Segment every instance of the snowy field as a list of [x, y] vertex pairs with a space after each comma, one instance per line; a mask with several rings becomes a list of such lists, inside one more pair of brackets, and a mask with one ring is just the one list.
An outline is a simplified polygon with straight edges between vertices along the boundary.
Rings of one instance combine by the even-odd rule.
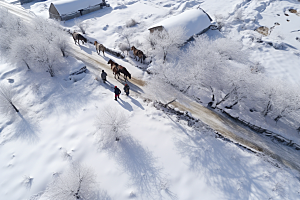
[[[115, 80], [110, 75], [107, 85], [95, 80], [95, 72], [91, 70], [70, 79], [69, 74], [86, 65], [69, 56], [61, 64], [60, 72], [54, 77], [43, 71], [26, 70], [26, 66], [8, 63], [4, 57], [0, 57], [0, 85], [14, 92], [14, 101], [20, 112], [7, 114], [1, 111], [0, 120], [0, 199], [15, 200], [28, 199], [32, 200], [57, 199], [49, 196], [53, 181], [63, 179], [63, 186], [77, 189], [76, 182], [68, 172], [70, 167], [79, 163], [91, 174], [90, 187], [83, 188], [91, 195], [85, 199], [177, 199], [182, 200], [215, 199], [300, 199], [300, 173], [281, 165], [275, 160], [258, 152], [254, 152], [218, 137], [212, 129], [200, 121], [187, 121], [188, 117], [161, 111], [158, 103], [143, 98], [139, 93], [154, 92], [150, 89], [139, 88], [130, 83], [133, 90], [129, 97], [122, 93], [118, 102], [114, 101], [113, 86], [118, 85], [122, 90], [124, 82]], [[287, 85], [300, 86], [300, 40], [295, 39], [299, 36], [300, 6], [299, 1], [293, 0], [282, 1], [266, 0], [244, 1], [240, 0], [166, 1], [122, 1], [110, 0], [110, 7], [82, 16], [80, 20], [88, 24], [85, 35], [90, 42], [96, 40], [111, 49], [119, 51], [118, 44], [126, 41], [120, 34], [120, 30], [132, 18], [138, 23], [133, 28], [132, 44], [142, 49], [149, 27], [164, 19], [200, 5], [213, 19], [223, 25], [221, 32], [210, 30], [206, 35], [211, 38], [223, 36], [242, 43], [244, 49], [248, 50], [252, 62], [257, 64], [265, 76], [275, 80], [283, 80]], [[298, 132], [279, 123], [277, 127], [254, 114], [243, 117], [254, 123], [263, 126], [273, 131], [281, 131], [283, 136], [299, 143], [300, 139]], [[122, 60], [106, 54], [105, 62], [111, 58], [128, 68], [134, 78], [146, 81], [151, 80], [145, 71], [139, 69], [147, 69], [147, 64], [141, 64], [129, 56]], [[14, 1], [4, 0], [33, 12], [41, 18], [48, 18], [48, 10], [50, 3], [55, 1], [38, 1], [22, 5]], [[115, 141], [114, 135], [103, 137], [103, 123], [110, 124], [110, 119], [120, 124], [120, 141]], [[84, 44], [79, 49], [92, 56], [97, 55], [93, 44]], [[79, 31], [76, 20], [69, 20], [60, 24], [68, 29]], [[268, 36], [264, 36], [253, 30], [261, 26], [274, 27]], [[296, 9], [298, 13], [291, 13], [288, 9]], [[232, 110], [233, 115], [241, 110]], [[70, 199], [76, 199], [72, 194]]]

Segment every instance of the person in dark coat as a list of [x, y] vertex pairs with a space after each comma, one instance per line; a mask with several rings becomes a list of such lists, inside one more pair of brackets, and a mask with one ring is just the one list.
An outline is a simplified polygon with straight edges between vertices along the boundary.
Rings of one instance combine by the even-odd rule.
[[120, 94], [121, 94], [121, 91], [116, 85], [114, 88], [115, 98], [116, 102], [117, 101], [117, 97], [118, 99]]
[[105, 83], [107, 74], [104, 70], [102, 70], [101, 77], [103, 81], [103, 83]]
[[129, 92], [130, 88], [128, 84], [125, 84], [124, 89], [123, 87], [125, 94], [126, 92], [127, 97], [129, 94]]

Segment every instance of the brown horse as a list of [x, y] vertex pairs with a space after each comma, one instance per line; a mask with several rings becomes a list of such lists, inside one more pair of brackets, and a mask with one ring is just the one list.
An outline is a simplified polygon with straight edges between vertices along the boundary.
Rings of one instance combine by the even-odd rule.
[[123, 73], [125, 81], [126, 82], [127, 81], [127, 77], [129, 77], [129, 79], [131, 79], [131, 75], [126, 68], [120, 65], [117, 67], [119, 68], [119, 72], [122, 73]]
[[102, 51], [103, 52], [103, 56], [105, 56], [104, 53], [105, 49], [106, 50], [105, 46], [104, 45], [99, 43], [96, 41], [94, 43], [95, 47], [96, 45], [96, 50], [98, 54], [99, 55], [100, 55], [100, 51]]
[[120, 73], [119, 69], [119, 65], [110, 59], [108, 62], [108, 64], [111, 64], [111, 68], [113, 72], [113, 74], [115, 75], [115, 79], [117, 74], [119, 80]]
[[[140, 50], [139, 50], [133, 46], [132, 45], [131, 49], [133, 52], [135, 59], [138, 61], [142, 61], [140, 62], [143, 63], [146, 57], [144, 53]], [[136, 55], [139, 59], [137, 60]]]
[[72, 35], [76, 45], [76, 39], [78, 43], [80, 46], [79, 40], [81, 40], [84, 45], [84, 41], [85, 42], [87, 43], [87, 39], [80, 34], [76, 32], [75, 31]]

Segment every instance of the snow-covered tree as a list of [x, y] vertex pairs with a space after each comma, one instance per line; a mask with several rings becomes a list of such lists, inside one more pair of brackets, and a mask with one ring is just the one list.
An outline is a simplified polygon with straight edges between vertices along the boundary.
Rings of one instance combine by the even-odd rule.
[[19, 37], [14, 40], [14, 41], [10, 46], [11, 50], [9, 55], [8, 56], [9, 61], [14, 64], [24, 66], [24, 65], [28, 68], [26, 69], [31, 69], [32, 62], [31, 57], [35, 47], [28, 45], [27, 41], [25, 41], [20, 37]]
[[0, 50], [2, 55], [11, 63], [19, 65], [25, 65], [29, 69], [41, 69], [49, 72], [52, 77], [54, 76], [61, 61], [61, 52], [64, 57], [65, 53], [68, 48], [69, 48], [67, 36], [58, 23], [52, 20], [47, 20], [40, 18], [34, 18], [32, 23], [26, 23], [19, 18], [1, 8], [0, 31], [1, 35], [0, 39], [1, 45]]
[[56, 45], [60, 50], [64, 58], [65, 57], [67, 56], [66, 53], [67, 50], [71, 48], [70, 47], [69, 43], [67, 39], [67, 35], [65, 34], [61, 34], [63, 35], [60, 35], [56, 38], [55, 43], [56, 41]]
[[125, 52], [126, 50], [127, 54], [128, 56], [128, 52], [130, 51], [130, 46], [127, 45], [129, 44], [119, 43], [118, 47], [123, 53], [125, 55], [124, 51]]
[[168, 30], [162, 29], [164, 30], [157, 30], [152, 33], [150, 33], [148, 39], [146, 40], [150, 43], [153, 48], [154, 54], [157, 56], [162, 56], [163, 60], [166, 61], [168, 53], [169, 54], [176, 54], [179, 50], [179, 46], [183, 44], [185, 41], [185, 37], [184, 37], [186, 33], [185, 29], [181, 27], [178, 27]]
[[99, 140], [99, 144], [100, 144], [102, 148], [108, 148], [114, 146], [113, 144], [117, 139], [117, 141], [127, 134], [128, 124], [128, 119], [125, 114], [115, 108], [111, 107], [109, 107], [102, 110], [99, 115], [96, 119], [95, 124], [97, 131], [97, 135]]
[[1, 55], [5, 58], [8, 56], [11, 51], [11, 45], [16, 38], [21, 37], [25, 40], [28, 33], [28, 30], [26, 24], [18, 17], [10, 13], [4, 8], [0, 8], [0, 36], [1, 34], [0, 41], [0, 49]]
[[117, 31], [119, 35], [125, 39], [125, 40], [124, 44], [125, 43], [129, 46], [127, 47], [131, 47], [131, 42], [133, 35], [133, 34], [135, 31], [135, 29], [133, 28], [129, 28], [125, 26], [126, 27], [119, 27], [119, 29]]
[[74, 19], [76, 25], [79, 27], [80, 31], [84, 34], [86, 34], [86, 31], [89, 26], [88, 22], [82, 20], [77, 18], [75, 18], [75, 21]]
[[299, 117], [300, 115], [300, 105], [299, 101], [300, 97], [300, 94], [297, 88], [290, 85], [287, 88], [287, 84], [280, 80], [276, 80], [264, 78], [259, 81], [259, 86], [257, 85], [256, 89], [256, 93], [253, 93], [250, 97], [254, 98], [257, 106], [257, 110], [260, 111], [263, 116], [266, 117], [268, 116], [276, 122], [277, 122], [281, 119], [285, 118], [289, 124], [291, 119], [295, 119], [292, 121], [300, 123]]
[[55, 179], [47, 188], [45, 192], [42, 196], [43, 198], [51, 200], [55, 199], [68, 200], [93, 200], [98, 199], [97, 190], [98, 190], [97, 186], [96, 177], [92, 169], [89, 168], [77, 163], [73, 163], [71, 167], [66, 171], [57, 177]]

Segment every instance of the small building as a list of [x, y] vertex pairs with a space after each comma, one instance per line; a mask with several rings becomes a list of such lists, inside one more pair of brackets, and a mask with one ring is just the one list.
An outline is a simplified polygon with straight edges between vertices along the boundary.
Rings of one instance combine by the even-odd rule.
[[199, 7], [197, 9], [193, 9], [185, 11], [175, 16], [173, 16], [163, 20], [156, 24], [150, 27], [148, 30], [152, 33], [156, 30], [161, 31], [165, 29], [167, 31], [172, 29], [176, 27], [181, 27], [185, 29], [186, 31], [186, 40], [188, 40], [194, 35], [198, 35], [203, 33], [207, 31], [210, 27], [212, 19], [211, 18], [204, 10]]
[[49, 11], [49, 18], [54, 19], [61, 21], [65, 21], [71, 19], [82, 16], [82, 15], [90, 13], [95, 11], [101, 9], [106, 6], [107, 6], [108, 8], [109, 4], [106, 4], [105, 0], [57, 0], [50, 4]]

